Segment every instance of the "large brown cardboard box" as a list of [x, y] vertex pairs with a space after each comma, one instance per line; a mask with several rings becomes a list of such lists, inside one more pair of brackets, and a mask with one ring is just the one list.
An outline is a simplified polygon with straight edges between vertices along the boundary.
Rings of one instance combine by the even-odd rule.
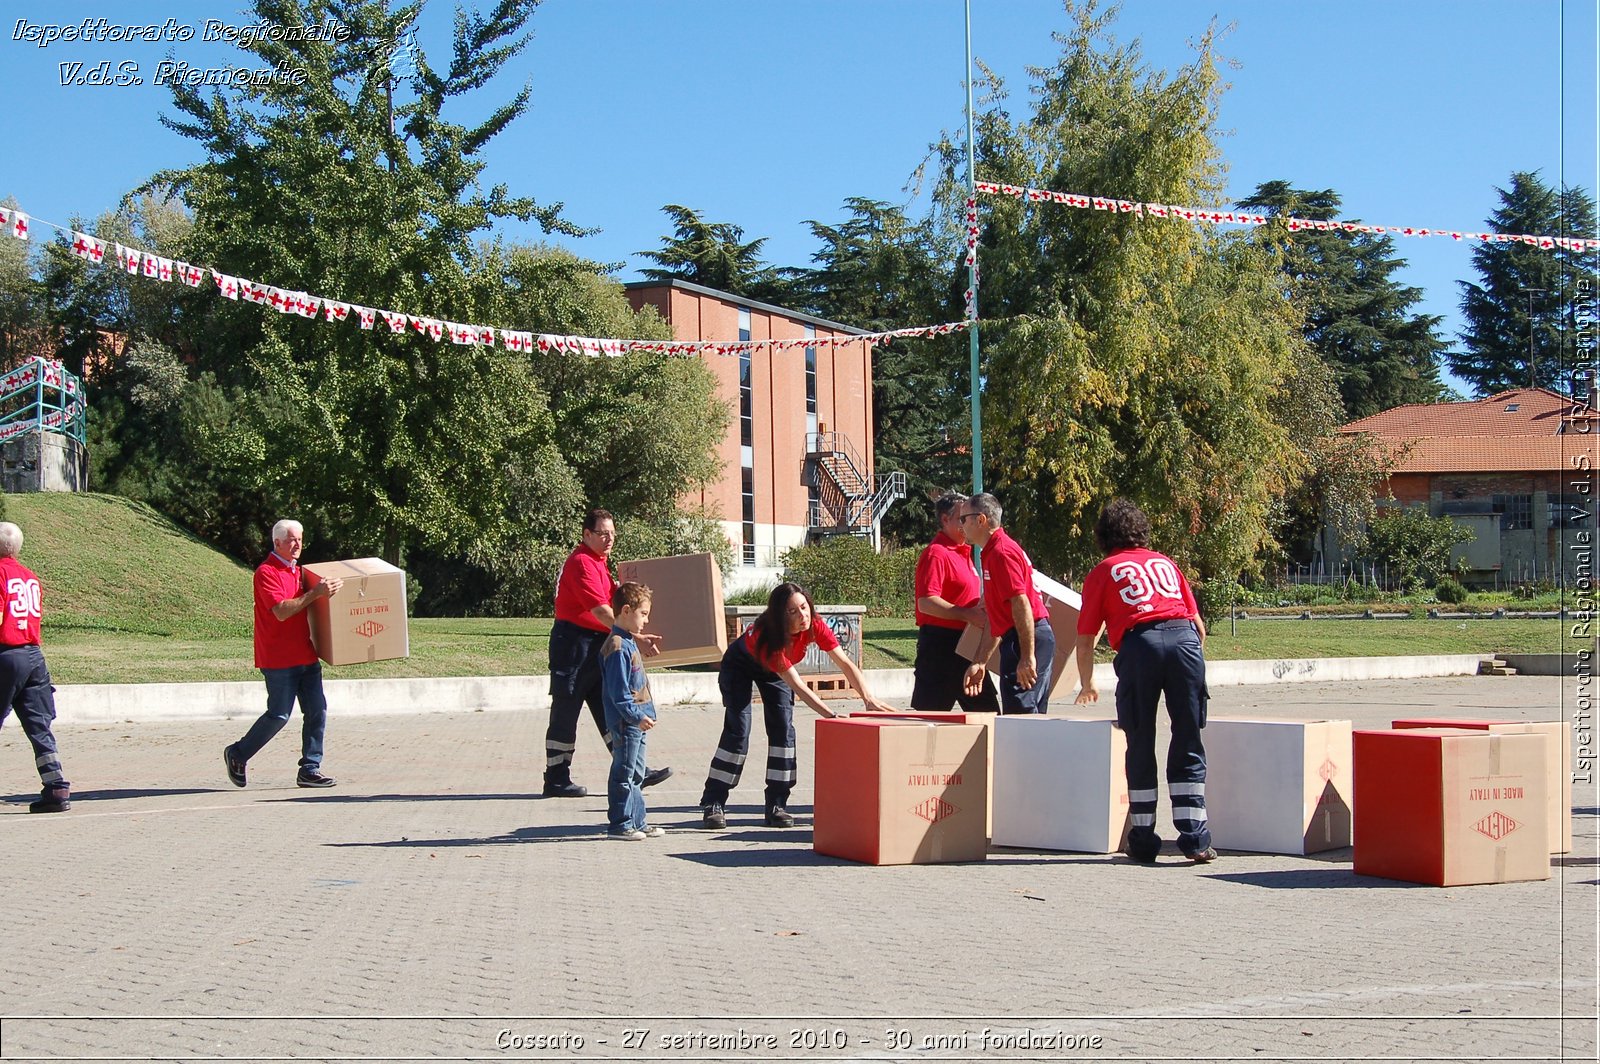
[[1207, 764], [1206, 801], [1209, 825], [1216, 848], [1293, 855], [1308, 854], [1352, 845], [1352, 723], [1347, 720], [1261, 720], [1212, 717], [1202, 732]]
[[630, 560], [618, 565], [619, 579], [624, 582], [638, 582], [650, 587], [652, 592], [651, 615], [646, 632], [661, 635], [660, 654], [646, 658], [647, 668], [714, 662], [719, 661], [727, 646], [723, 614], [722, 577], [714, 556], [708, 553]]
[[1451, 729], [1412, 729], [1408, 730], [1358, 730], [1353, 733], [1353, 861], [1355, 873], [1440, 886], [1542, 880], [1551, 877], [1546, 822], [1546, 736]]
[[986, 858], [987, 779], [983, 729], [976, 725], [921, 723], [905, 720], [834, 718], [816, 721], [814, 812], [814, 851], [874, 865], [981, 861]]
[[1128, 791], [1125, 772], [1126, 738], [1110, 718], [1085, 719], [1053, 714], [1038, 715], [1019, 714], [998, 717], [994, 722], [993, 844], [1001, 846], [1107, 854], [1120, 850], [1130, 824]]
[[895, 719], [941, 723], [970, 724], [982, 726], [985, 732], [985, 755], [986, 773], [989, 789], [986, 795], [986, 835], [992, 836], [993, 805], [992, 790], [993, 783], [994, 723], [1000, 714], [986, 711], [973, 712], [957, 711], [938, 712], [934, 711], [876, 712], [861, 711], [849, 714], [851, 718], [872, 719]]
[[1392, 727], [1399, 729], [1426, 728], [1453, 728], [1508, 733], [1530, 733], [1546, 735], [1550, 739], [1547, 749], [1548, 764], [1547, 797], [1550, 804], [1548, 822], [1550, 850], [1552, 854], [1567, 853], [1572, 851], [1572, 821], [1571, 726], [1569, 721], [1521, 722], [1478, 719], [1440, 719], [1412, 718], [1392, 721]]
[[344, 665], [408, 657], [409, 653], [405, 572], [378, 558], [358, 559], [306, 564], [301, 567], [308, 575], [307, 587], [317, 585], [331, 577], [340, 577], [344, 583], [336, 594], [315, 601], [309, 609], [312, 638], [319, 657], [329, 665]]
[[[1074, 653], [1077, 620], [1080, 612], [1081, 598], [1077, 592], [1047, 577], [1036, 570], [1034, 574], [1035, 584], [1044, 598], [1056, 644], [1050, 691], [1052, 697], [1060, 684], [1064, 673], [1070, 671], [1076, 677]], [[983, 640], [988, 637], [988, 625], [977, 626], [969, 624], [964, 629], [956, 649], [957, 654], [969, 661], [975, 661], [977, 652]], [[986, 663], [989, 671], [997, 673], [999, 668], [999, 651], [998, 644]]]

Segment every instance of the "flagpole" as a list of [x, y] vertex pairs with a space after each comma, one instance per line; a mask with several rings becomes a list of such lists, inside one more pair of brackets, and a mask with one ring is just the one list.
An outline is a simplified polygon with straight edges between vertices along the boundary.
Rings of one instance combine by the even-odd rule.
[[[971, 296], [967, 301], [967, 315], [971, 319], [968, 330], [969, 337], [972, 471], [973, 493], [981, 493], [984, 489], [981, 434], [982, 428], [979, 356], [978, 297], [978, 266], [975, 246], [968, 267]], [[965, 0], [966, 81], [967, 167], [968, 200], [975, 202], [976, 193], [972, 71], [971, 20], [971, 0]], [[975, 219], [964, 219], [964, 225], [976, 225]]]

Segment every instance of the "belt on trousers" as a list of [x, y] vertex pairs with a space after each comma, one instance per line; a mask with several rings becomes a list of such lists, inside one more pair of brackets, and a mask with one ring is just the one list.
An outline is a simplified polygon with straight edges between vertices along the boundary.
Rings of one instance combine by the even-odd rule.
[[1131, 634], [1149, 629], [1194, 628], [1194, 622], [1187, 618], [1169, 618], [1144, 622], [1130, 627], [1125, 634]]

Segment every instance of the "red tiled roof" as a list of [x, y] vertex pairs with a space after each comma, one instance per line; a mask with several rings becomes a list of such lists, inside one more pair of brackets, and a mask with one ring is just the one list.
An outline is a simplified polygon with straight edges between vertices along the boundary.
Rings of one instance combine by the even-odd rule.
[[[1348, 434], [1367, 433], [1373, 435], [1394, 459], [1393, 473], [1556, 472], [1572, 469], [1571, 458], [1584, 453], [1600, 465], [1595, 433], [1560, 432], [1563, 423], [1574, 419], [1572, 399], [1543, 388], [1520, 388], [1470, 402], [1404, 405], [1345, 425], [1341, 431]], [[1575, 419], [1595, 423], [1596, 411], [1584, 409]]]

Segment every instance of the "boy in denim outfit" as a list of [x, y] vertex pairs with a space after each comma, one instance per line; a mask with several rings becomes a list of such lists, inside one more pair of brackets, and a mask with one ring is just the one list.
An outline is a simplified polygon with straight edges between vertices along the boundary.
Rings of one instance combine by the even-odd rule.
[[615, 617], [612, 631], [602, 644], [599, 655], [605, 718], [612, 745], [613, 761], [608, 783], [608, 837], [621, 841], [636, 841], [665, 835], [665, 828], [648, 826], [641, 787], [646, 770], [646, 733], [656, 725], [656, 711], [636, 637], [647, 625], [651, 607], [651, 590], [642, 584], [627, 581], [614, 590], [611, 602]]

